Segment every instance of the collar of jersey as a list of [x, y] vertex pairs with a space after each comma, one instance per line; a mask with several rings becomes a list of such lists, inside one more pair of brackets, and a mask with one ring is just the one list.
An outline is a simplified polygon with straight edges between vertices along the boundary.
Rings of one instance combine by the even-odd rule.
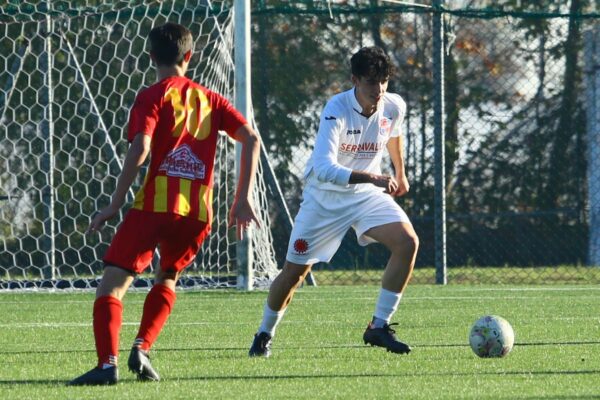
[[[351, 99], [352, 107], [360, 114], [364, 116], [362, 107], [359, 103], [356, 97], [355, 91], [356, 89], [354, 86], [349, 92]], [[377, 109], [373, 115], [377, 114], [381, 109], [382, 104], [383, 100], [383, 96], [382, 96], [377, 105]]]

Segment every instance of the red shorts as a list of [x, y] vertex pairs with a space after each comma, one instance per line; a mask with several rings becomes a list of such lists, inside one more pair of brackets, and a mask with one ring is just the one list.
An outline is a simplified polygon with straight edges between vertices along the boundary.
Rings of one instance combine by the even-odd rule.
[[138, 274], [144, 271], [151, 263], [155, 249], [159, 245], [160, 265], [162, 271], [181, 271], [192, 263], [204, 239], [210, 231], [210, 225], [204, 222], [175, 214], [165, 213], [159, 213], [130, 209], [118, 229], [103, 259], [104, 263], [122, 268]]

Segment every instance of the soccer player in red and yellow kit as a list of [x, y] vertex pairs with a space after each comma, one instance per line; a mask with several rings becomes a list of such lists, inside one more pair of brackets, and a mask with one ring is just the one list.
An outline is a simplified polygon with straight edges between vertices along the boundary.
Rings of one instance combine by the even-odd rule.
[[151, 57], [157, 69], [158, 83], [139, 92], [131, 110], [127, 137], [130, 145], [110, 204], [94, 216], [88, 229], [91, 234], [100, 229], [105, 222], [116, 215], [125, 202], [126, 194], [149, 154], [150, 162], [143, 185], [136, 194], [133, 204], [118, 229], [104, 258], [105, 267], [102, 279], [97, 289], [93, 310], [93, 328], [98, 359], [97, 367], [71, 381], [70, 385], [92, 385], [113, 384], [118, 381], [117, 362], [120, 330], [122, 323], [122, 298], [135, 277], [150, 265], [155, 249], [159, 245], [161, 258], [154, 283], [145, 300], [140, 327], [128, 360], [128, 368], [142, 380], [159, 380], [159, 376], [150, 363], [148, 352], [165, 324], [175, 302], [175, 286], [181, 271], [193, 261], [210, 228], [214, 160], [219, 130], [223, 130], [242, 144], [240, 175], [235, 198], [229, 214], [229, 226], [236, 225], [239, 237], [253, 221], [258, 223], [250, 200], [260, 149], [259, 138], [243, 117], [226, 99], [185, 77], [190, 60], [193, 43], [191, 32], [180, 24], [169, 23], [153, 28], [149, 36]]

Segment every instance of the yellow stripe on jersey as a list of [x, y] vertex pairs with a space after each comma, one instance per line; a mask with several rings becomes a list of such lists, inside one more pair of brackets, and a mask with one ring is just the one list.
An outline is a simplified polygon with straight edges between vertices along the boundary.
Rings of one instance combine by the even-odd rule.
[[[206, 194], [208, 187], [204, 185], [200, 185], [199, 204], [199, 214], [198, 218], [200, 221], [207, 222], [208, 217], [207, 208], [207, 203]], [[209, 191], [209, 197], [212, 192], [213, 191]]]
[[131, 206], [135, 209], [138, 209], [143, 210], [144, 206], [146, 183], [147, 183], [149, 174], [146, 174], [143, 184], [137, 192], [134, 198], [133, 206]]
[[212, 187], [209, 191], [207, 205], [207, 207], [212, 207], [213, 201], [213, 192]]
[[181, 178], [179, 184], [179, 192], [177, 198], [177, 208], [175, 212], [180, 215], [184, 216], [188, 216], [190, 212], [191, 208], [190, 202], [191, 184], [191, 180]]
[[155, 179], [155, 184], [154, 207], [154, 212], [167, 212], [167, 176], [157, 176]]

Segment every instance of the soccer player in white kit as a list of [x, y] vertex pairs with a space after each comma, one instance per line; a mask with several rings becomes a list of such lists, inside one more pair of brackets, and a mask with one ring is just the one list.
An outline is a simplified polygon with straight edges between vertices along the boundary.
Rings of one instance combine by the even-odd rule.
[[[386, 92], [389, 78], [393, 72], [393, 66], [388, 56], [379, 47], [364, 47], [351, 57], [351, 67], [353, 88], [332, 97], [323, 109], [314, 149], [305, 171], [306, 184], [303, 193], [303, 199], [290, 237], [286, 261], [281, 272], [271, 285], [261, 324], [250, 349], [249, 355], [268, 357], [275, 330], [295, 292], [315, 262], [330, 262], [350, 226], [354, 229], [360, 246], [377, 241], [390, 249], [391, 255], [382, 277], [382, 284], [372, 320], [368, 325], [363, 337], [364, 343], [382, 347], [394, 353], [406, 354], [410, 352], [410, 346], [398, 340], [390, 324], [412, 272], [418, 248], [418, 238], [406, 214], [393, 198], [408, 193], [409, 186], [404, 167], [401, 132], [401, 125], [406, 112], [406, 104], [399, 95]], [[395, 176], [382, 175], [381, 164], [385, 147], [389, 153], [395, 170]]]

